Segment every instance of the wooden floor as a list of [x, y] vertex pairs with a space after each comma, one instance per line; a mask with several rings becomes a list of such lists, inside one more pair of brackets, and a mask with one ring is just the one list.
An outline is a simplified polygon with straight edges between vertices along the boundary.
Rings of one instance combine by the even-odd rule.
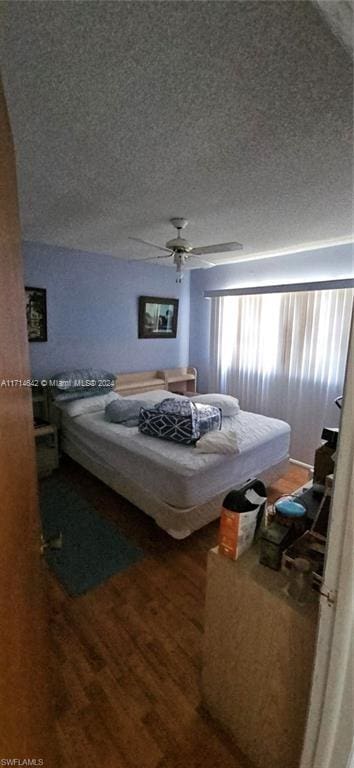
[[[236, 746], [202, 709], [199, 689], [206, 563], [207, 550], [216, 544], [218, 524], [214, 522], [180, 543], [166, 535], [146, 516], [75, 464], [66, 460], [58, 472], [77, 483], [82, 492], [103, 516], [113, 521], [121, 532], [144, 549], [146, 555], [143, 560], [82, 597], [70, 599], [48, 571], [54, 663], [57, 669], [56, 716], [63, 768], [85, 768], [96, 766], [103, 768], [250, 768], [250, 764], [239, 752]], [[307, 480], [307, 472], [292, 465], [285, 477], [269, 490], [272, 498], [291, 491]]]

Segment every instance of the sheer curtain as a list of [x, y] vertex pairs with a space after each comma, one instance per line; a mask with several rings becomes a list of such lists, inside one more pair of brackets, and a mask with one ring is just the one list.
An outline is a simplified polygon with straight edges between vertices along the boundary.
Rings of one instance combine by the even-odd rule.
[[211, 355], [209, 390], [227, 392], [239, 398], [242, 409], [261, 413], [288, 421], [292, 428], [291, 457], [312, 464], [315, 450], [319, 443], [323, 426], [337, 426], [339, 422], [339, 411], [333, 403], [334, 398], [342, 394], [352, 306], [352, 291], [348, 289], [223, 297], [212, 300]]

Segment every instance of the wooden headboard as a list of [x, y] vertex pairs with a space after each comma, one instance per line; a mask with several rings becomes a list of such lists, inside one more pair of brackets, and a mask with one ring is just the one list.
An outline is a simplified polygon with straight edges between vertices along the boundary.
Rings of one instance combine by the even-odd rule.
[[117, 383], [115, 387], [115, 391], [123, 395], [136, 394], [159, 389], [184, 393], [196, 393], [197, 370], [192, 367], [179, 367], [179, 368], [129, 373], [117, 373]]
[[159, 371], [144, 371], [146, 372], [126, 373], [118, 373], [115, 387], [115, 391], [123, 396], [141, 393], [153, 390], [160, 390], [167, 389], [166, 383], [164, 377], [158, 375]]

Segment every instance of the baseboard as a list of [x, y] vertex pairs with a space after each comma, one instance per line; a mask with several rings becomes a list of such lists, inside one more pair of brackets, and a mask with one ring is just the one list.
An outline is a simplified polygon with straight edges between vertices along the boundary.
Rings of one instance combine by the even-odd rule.
[[313, 474], [314, 468], [313, 466], [301, 461], [295, 459], [289, 458], [289, 463], [302, 467], [306, 469]]

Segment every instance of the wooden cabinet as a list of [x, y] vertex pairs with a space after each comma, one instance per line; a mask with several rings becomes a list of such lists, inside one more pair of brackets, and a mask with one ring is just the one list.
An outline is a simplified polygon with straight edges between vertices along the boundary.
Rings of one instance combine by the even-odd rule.
[[314, 592], [314, 602], [301, 606], [285, 595], [286, 577], [259, 564], [257, 550], [253, 548], [243, 555], [236, 562], [219, 555], [217, 548], [210, 551], [208, 557], [205, 633], [202, 678], [203, 700], [210, 712], [234, 737], [240, 749], [258, 768], [298, 768], [299, 764], [305, 727], [315, 648], [318, 602]]
[[35, 442], [36, 448], [37, 469], [38, 475], [40, 479], [49, 475], [58, 467], [59, 463], [58, 441], [57, 428], [53, 424], [48, 424], [34, 429]]
[[47, 390], [40, 387], [36, 387], [32, 389], [32, 401], [33, 413], [34, 417], [38, 417], [44, 420], [49, 421], [49, 404]]
[[51, 474], [52, 471], [58, 467], [59, 463], [58, 438], [57, 427], [49, 422], [49, 409], [47, 391], [39, 388], [32, 389], [32, 403], [34, 420], [39, 422], [34, 427], [34, 432], [36, 452], [37, 473], [40, 479]]

